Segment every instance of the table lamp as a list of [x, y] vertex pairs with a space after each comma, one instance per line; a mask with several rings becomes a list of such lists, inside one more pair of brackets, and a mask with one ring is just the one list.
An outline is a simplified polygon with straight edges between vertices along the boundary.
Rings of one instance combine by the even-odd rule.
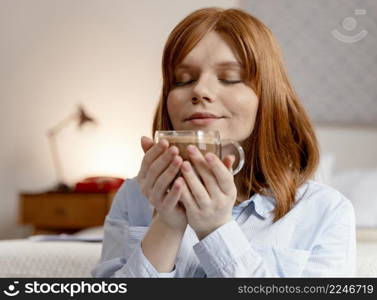
[[52, 191], [63, 192], [68, 192], [72, 190], [64, 181], [63, 171], [59, 155], [56, 139], [57, 134], [64, 128], [72, 122], [76, 122], [80, 130], [85, 124], [92, 123], [96, 123], [95, 119], [89, 116], [80, 104], [77, 111], [73, 113], [58, 123], [53, 127], [47, 131], [47, 135], [49, 140], [49, 144], [54, 166], [57, 177], [57, 183], [55, 187], [54, 187]]

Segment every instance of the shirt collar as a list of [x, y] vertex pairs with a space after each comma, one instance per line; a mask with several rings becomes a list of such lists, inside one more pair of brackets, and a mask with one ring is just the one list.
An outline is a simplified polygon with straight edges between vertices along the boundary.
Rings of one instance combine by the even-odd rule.
[[247, 200], [244, 201], [237, 206], [235, 208], [240, 209], [244, 208], [252, 203], [254, 204], [254, 209], [258, 215], [259, 215], [264, 218], [275, 208], [276, 202], [274, 198], [255, 193], [252, 197]]
[[265, 218], [273, 211], [276, 205], [276, 200], [272, 197], [267, 196], [256, 193], [251, 199], [254, 203], [254, 208], [257, 214], [258, 213], [261, 217]]
[[[260, 216], [264, 218], [268, 216], [274, 209], [276, 206], [276, 201], [274, 197], [264, 195], [256, 193], [248, 200], [246, 200], [250, 202], [253, 201], [255, 210]], [[310, 181], [305, 183], [299, 187], [296, 193], [295, 202], [299, 201], [305, 194], [308, 189], [308, 188]]]

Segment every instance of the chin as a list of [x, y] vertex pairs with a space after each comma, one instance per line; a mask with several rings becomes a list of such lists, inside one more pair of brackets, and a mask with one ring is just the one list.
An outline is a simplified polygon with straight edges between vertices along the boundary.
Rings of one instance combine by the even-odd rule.
[[221, 136], [223, 132], [223, 130], [218, 128], [219, 127], [208, 125], [194, 125], [190, 126], [190, 128], [184, 130], [195, 130], [212, 131], [219, 131]]

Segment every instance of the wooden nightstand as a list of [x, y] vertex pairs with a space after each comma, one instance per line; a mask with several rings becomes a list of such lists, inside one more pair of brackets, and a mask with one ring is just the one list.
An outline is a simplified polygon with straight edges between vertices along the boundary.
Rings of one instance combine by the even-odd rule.
[[20, 223], [25, 224], [31, 224], [33, 227], [33, 234], [62, 233], [72, 233], [79, 230], [90, 227], [103, 225], [105, 217], [109, 211], [113, 197], [116, 192], [108, 193], [83, 193], [69, 192], [65, 193], [55, 192], [49, 192], [47, 193], [34, 194], [24, 193], [20, 194]]

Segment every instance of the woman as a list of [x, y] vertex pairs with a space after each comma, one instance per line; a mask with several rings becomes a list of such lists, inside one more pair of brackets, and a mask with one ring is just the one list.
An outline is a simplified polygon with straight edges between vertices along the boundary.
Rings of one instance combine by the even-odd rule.
[[[353, 276], [355, 265], [355, 238], [354, 213], [350, 201], [333, 189], [310, 180], [316, 169], [319, 158], [317, 142], [311, 123], [289, 81], [276, 42], [269, 29], [253, 16], [236, 9], [207, 8], [193, 12], [178, 24], [170, 34], [163, 53], [163, 87], [153, 124], [153, 135], [156, 130], [219, 130], [222, 138], [230, 138], [242, 144], [246, 154], [245, 166], [234, 178], [230, 172], [234, 156], [226, 156], [223, 161], [211, 154], [202, 155], [195, 147], [189, 147], [190, 161], [182, 161], [177, 149], [164, 140], [155, 145], [150, 138], [143, 137], [141, 143], [145, 154], [137, 177], [126, 181], [117, 194], [105, 222], [105, 233], [101, 260], [92, 272], [95, 277], [288, 277]], [[196, 117], [213, 116], [205, 119], [191, 118], [199, 113]], [[180, 170], [183, 175], [174, 180]]]

